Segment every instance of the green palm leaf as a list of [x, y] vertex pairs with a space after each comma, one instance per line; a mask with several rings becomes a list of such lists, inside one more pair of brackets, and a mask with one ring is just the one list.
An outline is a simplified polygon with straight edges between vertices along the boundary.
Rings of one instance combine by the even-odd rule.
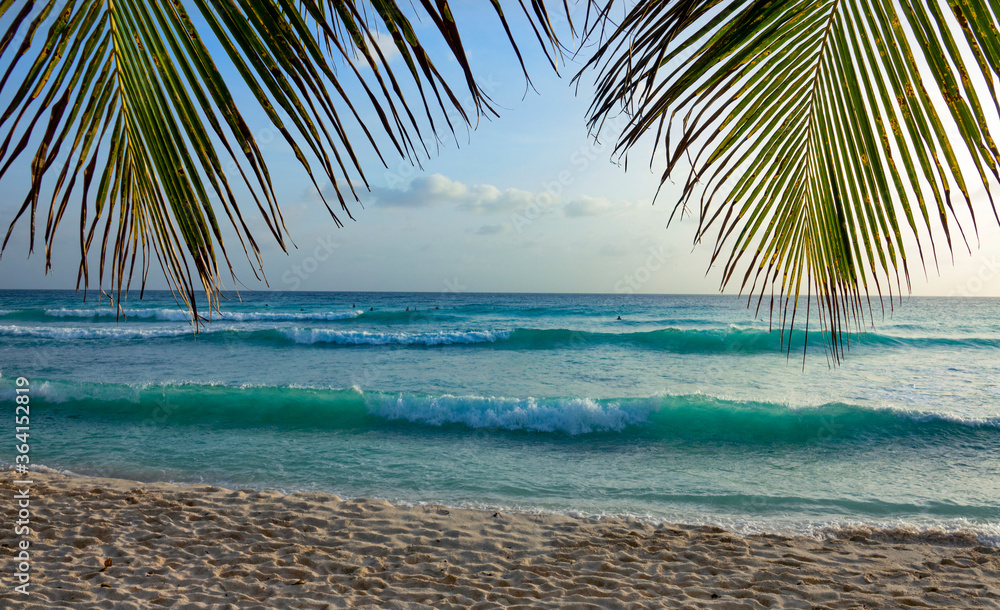
[[[171, 288], [197, 318], [196, 283], [201, 283], [210, 305], [217, 308], [224, 267], [233, 274], [220, 228], [219, 207], [234, 230], [250, 262], [263, 273], [259, 249], [234, 193], [233, 179], [245, 185], [273, 238], [285, 249], [289, 240], [263, 153], [208, 47], [213, 42], [220, 46], [259, 106], [302, 164], [318, 191], [321, 178], [332, 183], [340, 208], [345, 214], [357, 180], [368, 186], [348, 130], [360, 125], [364, 146], [371, 146], [385, 162], [373, 132], [384, 134], [396, 154], [416, 160], [427, 152], [413, 103], [405, 99], [401, 82], [376, 44], [376, 31], [389, 33], [419, 94], [429, 130], [455, 129], [448, 115], [456, 115], [467, 125], [473, 120], [433, 62], [396, 0], [113, 0], [1, 0], [0, 23], [9, 23], [0, 40], [0, 92], [10, 100], [0, 112], [0, 181], [34, 148], [30, 163], [31, 186], [5, 236], [1, 253], [20, 218], [27, 216], [33, 250], [43, 191], [52, 190], [44, 227], [47, 270], [51, 265], [51, 246], [66, 212], [78, 207], [81, 256], [78, 287], [91, 283], [88, 253], [100, 235], [98, 282], [103, 289], [106, 271], [112, 288], [106, 293], [119, 303], [128, 290], [138, 260], [143, 286], [153, 258], [160, 264]], [[487, 96], [476, 84], [447, 0], [423, 0], [410, 12], [433, 23], [461, 67], [476, 115], [493, 112]], [[540, 0], [520, 4], [550, 56], [559, 52], [546, 9]], [[493, 2], [499, 25], [511, 33], [501, 6]], [[371, 110], [377, 118], [377, 129], [365, 123]], [[365, 94], [351, 99], [348, 83]], [[326, 206], [339, 225], [335, 208]]]
[[663, 182], [680, 173], [683, 186], [675, 212], [697, 208], [697, 240], [714, 239], [712, 262], [724, 262], [722, 282], [758, 295], [757, 309], [769, 292], [771, 312], [780, 314], [783, 328], [794, 328], [796, 310], [816, 308], [835, 360], [843, 356], [846, 326], [865, 326], [865, 311], [873, 319], [869, 291], [891, 298], [910, 286], [909, 244], [915, 243], [922, 266], [927, 258], [937, 259], [931, 232], [941, 230], [950, 249], [958, 242], [967, 247], [967, 236], [957, 221], [956, 206], [967, 209], [975, 225], [970, 190], [980, 185], [992, 201], [989, 176], [997, 177], [997, 150], [986, 121], [999, 115], [994, 80], [1000, 72], [1000, 50], [996, 6], [975, 0], [948, 2], [948, 10], [936, 2], [893, 3], [882, 0], [757, 0], [668, 2], [640, 0], [601, 44], [587, 66], [597, 70], [597, 93], [590, 122], [596, 130], [609, 114], [623, 109], [631, 119], [617, 146], [623, 155], [651, 131], [667, 145]]

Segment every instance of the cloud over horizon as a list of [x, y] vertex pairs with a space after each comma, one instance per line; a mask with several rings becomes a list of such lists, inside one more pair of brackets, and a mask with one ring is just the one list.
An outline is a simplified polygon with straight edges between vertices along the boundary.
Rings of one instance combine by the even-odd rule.
[[[503, 189], [490, 184], [467, 185], [438, 173], [417, 177], [402, 189], [377, 187], [372, 189], [370, 196], [376, 206], [395, 208], [423, 208], [441, 204], [455, 204], [455, 209], [481, 215], [513, 214], [524, 213], [530, 209], [542, 207], [545, 213], [556, 212], [567, 218], [579, 218], [597, 216], [624, 210], [632, 207], [631, 203], [613, 203], [606, 198], [582, 195], [565, 202], [557, 195], [545, 191], [535, 192], [512, 188]], [[499, 225], [486, 225], [492, 229], [478, 231], [479, 234], [497, 234]]]

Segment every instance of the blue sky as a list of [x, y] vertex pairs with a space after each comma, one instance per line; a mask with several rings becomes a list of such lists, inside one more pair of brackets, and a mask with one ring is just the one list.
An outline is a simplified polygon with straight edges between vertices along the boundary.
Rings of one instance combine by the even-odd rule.
[[[587, 133], [586, 112], [590, 97], [589, 80], [585, 78], [577, 94], [569, 79], [580, 67], [569, 57], [561, 68], [562, 78], [555, 76], [522, 19], [511, 14], [537, 93], [529, 90], [494, 16], [482, 2], [462, 1], [454, 7], [478, 79], [494, 100], [501, 117], [480, 121], [473, 131], [458, 129], [457, 140], [442, 133], [438, 150], [420, 169], [385, 152], [389, 167], [384, 169], [373, 152], [357, 146], [372, 190], [351, 208], [356, 220], [338, 229], [285, 144], [273, 136], [260, 113], [247, 112], [276, 179], [275, 187], [291, 234], [299, 248], [284, 254], [255, 221], [270, 289], [322, 290], [708, 293], [717, 292], [721, 273], [709, 269], [710, 243], [692, 248], [693, 221], [687, 220], [665, 227], [680, 188], [667, 184], [653, 206], [652, 200], [659, 182], [660, 156], [648, 164], [655, 143], [650, 139], [630, 157], [627, 174], [611, 155], [615, 124], [603, 130], [600, 145]], [[1000, 296], [1000, 229], [981, 220], [982, 249], [973, 253], [955, 252], [956, 267], [942, 259], [942, 277], [915, 275], [914, 294]], [[46, 277], [41, 247], [26, 262], [27, 224], [20, 225], [0, 264], [0, 286], [7, 288], [72, 288], [76, 280], [78, 244], [74, 226], [63, 227], [52, 270]], [[231, 235], [227, 241], [242, 289], [267, 289], [253, 275]], [[10, 219], [28, 182], [14, 178], [0, 195], [0, 217]], [[417, 27], [440, 67], [452, 76], [456, 65], [425, 24]], [[155, 269], [149, 287], [165, 287]], [[405, 78], [405, 69], [398, 60], [394, 65]]]

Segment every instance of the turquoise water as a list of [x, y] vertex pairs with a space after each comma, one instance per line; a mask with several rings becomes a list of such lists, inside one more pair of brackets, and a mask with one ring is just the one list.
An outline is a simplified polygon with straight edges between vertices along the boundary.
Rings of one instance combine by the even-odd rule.
[[197, 336], [167, 292], [128, 302], [119, 322], [114, 311], [68, 292], [6, 291], [0, 293], [0, 398], [13, 409], [14, 378], [25, 375], [31, 382], [32, 462], [57, 470], [151, 481], [206, 482], [225, 486], [324, 491], [404, 502], [511, 508], [715, 524], [743, 531], [807, 532], [860, 524], [976, 533], [984, 544], [1000, 544], [1000, 303], [991, 299], [907, 299], [866, 334], [853, 334], [845, 362], [832, 367], [813, 333], [803, 371], [802, 332], [791, 335], [791, 357], [781, 351], [782, 337], [736, 298], [721, 296], [253, 293], [231, 302]]

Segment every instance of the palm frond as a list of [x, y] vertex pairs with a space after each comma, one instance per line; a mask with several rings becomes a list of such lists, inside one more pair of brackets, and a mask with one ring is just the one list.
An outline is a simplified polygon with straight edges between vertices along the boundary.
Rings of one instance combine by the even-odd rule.
[[[108, 294], [118, 303], [128, 291], [138, 260], [143, 287], [153, 258], [160, 263], [170, 287], [197, 318], [196, 282], [200, 282], [211, 307], [217, 307], [224, 268], [232, 273], [218, 214], [224, 211], [256, 273], [264, 274], [259, 247], [235, 195], [236, 181], [248, 190], [272, 237], [286, 250], [289, 239], [266, 160], [252, 128], [241, 111], [257, 105], [292, 150], [321, 195], [320, 180], [332, 183], [341, 212], [350, 216], [348, 201], [357, 197], [353, 184], [368, 184], [355, 147], [369, 146], [386, 162], [377, 140], [385, 136], [396, 154], [415, 160], [428, 153], [421, 130], [420, 107], [430, 131], [454, 130], [453, 115], [466, 124], [493, 110], [488, 97], [476, 82], [447, 0], [423, 0], [409, 13], [432, 22], [463, 71], [459, 82], [448, 83], [396, 0], [50, 0], [6, 0], [0, 3], [0, 23], [9, 23], [0, 40], [1, 92], [9, 101], [0, 116], [0, 182], [29, 153], [31, 184], [5, 236], [1, 253], [19, 220], [27, 215], [32, 250], [43, 192], [52, 191], [44, 227], [47, 269], [52, 266], [51, 247], [66, 212], [78, 208], [81, 256], [77, 288], [91, 284], [88, 254], [100, 234], [98, 282], [103, 291], [106, 270], [110, 280]], [[419, 106], [406, 99], [401, 81], [376, 43], [377, 31], [389, 33], [421, 98]], [[542, 1], [520, 4], [553, 62], [561, 50]], [[254, 100], [240, 105], [208, 48], [219, 45]], [[491, 6], [520, 58], [499, 0]], [[471, 116], [453, 90], [460, 84], [472, 94]], [[349, 134], [360, 125], [364, 142], [351, 141]], [[333, 219], [340, 224], [337, 210], [324, 200]], [[378, 125], [365, 123], [373, 111]], [[365, 95], [350, 97], [359, 86]]]
[[865, 326], [865, 310], [874, 323], [870, 292], [892, 300], [910, 287], [911, 262], [906, 247], [916, 243], [921, 264], [938, 259], [932, 232], [941, 231], [949, 247], [968, 247], [969, 236], [957, 220], [964, 214], [976, 222], [970, 193], [980, 186], [993, 204], [990, 184], [997, 176], [998, 152], [988, 126], [1000, 113], [995, 94], [1000, 67], [1000, 38], [996, 7], [981, 0], [897, 3], [887, 0], [694, 0], [679, 2], [640, 0], [602, 41], [587, 67], [597, 72], [597, 94], [590, 113], [594, 130], [612, 113], [623, 111], [631, 118], [617, 146], [624, 155], [649, 132], [666, 145], [666, 166], [660, 185], [680, 173], [683, 186], [674, 212], [697, 208], [697, 240], [714, 239], [712, 263], [723, 262], [722, 285], [735, 284], [756, 298], [758, 310], [769, 291], [771, 311], [780, 313], [782, 328], [795, 328], [795, 312], [817, 300], [820, 322], [834, 359], [843, 357], [848, 326]]

